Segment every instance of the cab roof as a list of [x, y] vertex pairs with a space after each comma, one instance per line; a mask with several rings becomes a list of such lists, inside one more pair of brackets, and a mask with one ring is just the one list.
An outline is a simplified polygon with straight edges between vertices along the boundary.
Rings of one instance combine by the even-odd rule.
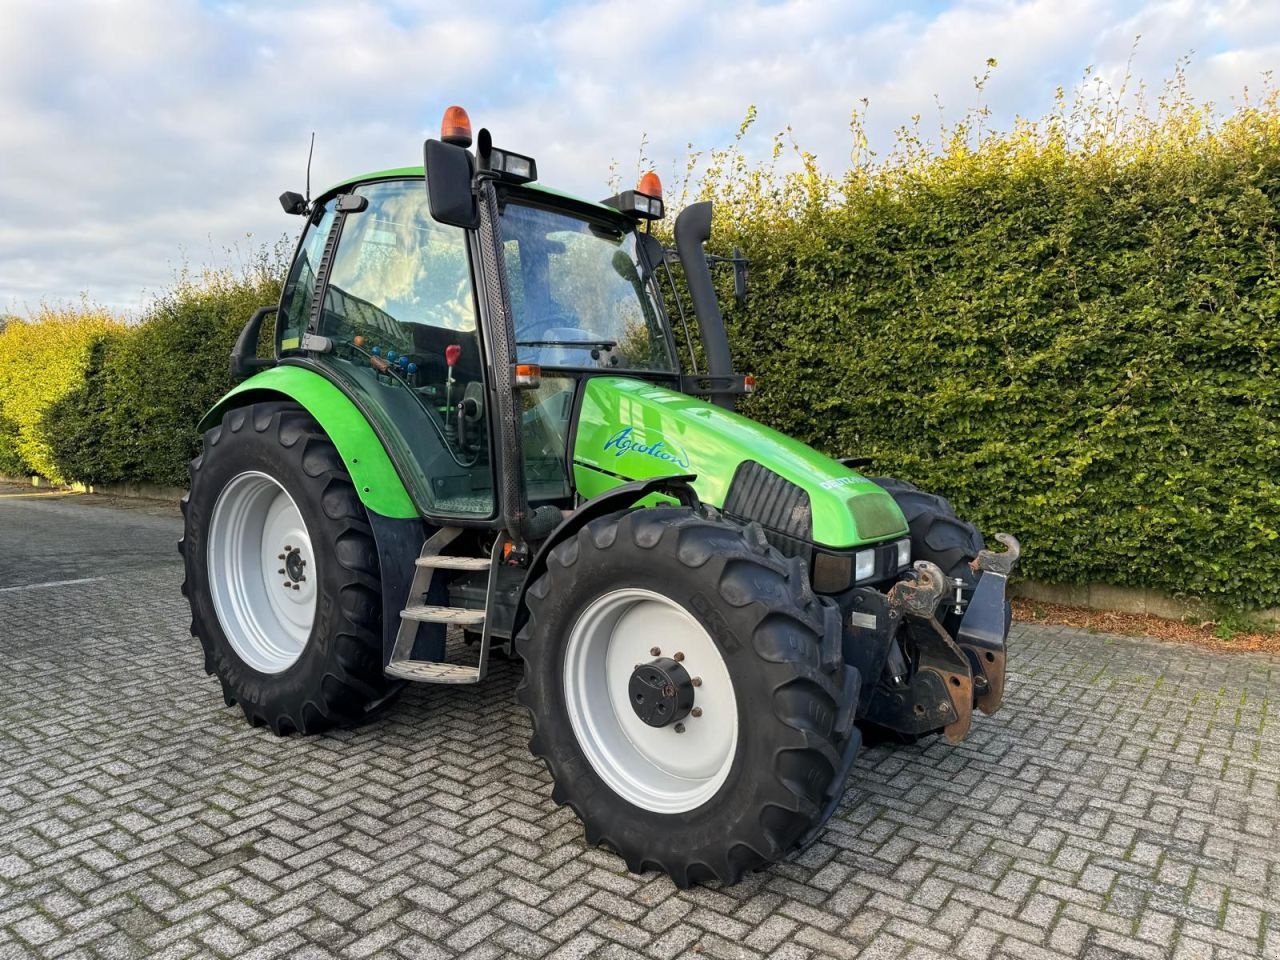
[[[327, 189], [320, 196], [325, 197], [348, 186], [374, 181], [389, 179], [420, 178], [425, 176], [424, 165], [394, 168], [368, 173], [343, 180]], [[565, 199], [596, 208], [613, 216], [617, 216], [618, 211], [597, 201], [590, 200], [534, 182], [522, 184], [523, 188], [542, 193], [552, 197]]]

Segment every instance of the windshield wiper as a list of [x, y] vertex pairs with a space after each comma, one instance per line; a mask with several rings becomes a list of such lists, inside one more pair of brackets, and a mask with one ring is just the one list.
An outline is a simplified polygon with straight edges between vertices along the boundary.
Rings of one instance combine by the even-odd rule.
[[548, 340], [525, 340], [517, 341], [517, 346], [540, 347], [575, 347], [612, 350], [617, 346], [617, 341], [611, 340], [590, 339], [586, 340], [568, 340], [550, 339]]

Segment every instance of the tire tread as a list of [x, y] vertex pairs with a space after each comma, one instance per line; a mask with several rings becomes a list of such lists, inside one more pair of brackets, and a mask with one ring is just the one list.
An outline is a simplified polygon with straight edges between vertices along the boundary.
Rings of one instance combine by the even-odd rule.
[[204, 624], [192, 596], [198, 561], [186, 548], [191, 523], [190, 492], [181, 500], [185, 531], [178, 548], [184, 559], [183, 594], [193, 600], [190, 633], [201, 642], [206, 673], [218, 675], [227, 706], [240, 705], [247, 721], [254, 726], [265, 725], [281, 736], [294, 732], [309, 734], [363, 720], [368, 706], [385, 698], [389, 685], [382, 671], [381, 652], [380, 572], [372, 529], [340, 455], [317, 421], [301, 407], [286, 401], [265, 401], [229, 410], [220, 423], [205, 433], [200, 454], [190, 462], [191, 490], [196, 490], [212, 458], [235, 455], [235, 444], [227, 445], [224, 437], [242, 434], [246, 429], [275, 441], [298, 464], [301, 477], [318, 488], [333, 545], [341, 544], [342, 549], [330, 549], [329, 558], [343, 573], [334, 610], [332, 653], [317, 688], [291, 703], [258, 704], [228, 681], [230, 654], [217, 624]]
[[[781, 556], [767, 541], [756, 523], [743, 527], [682, 508], [658, 507], [626, 511], [591, 521], [572, 538], [552, 550], [546, 573], [528, 590], [528, 618], [515, 644], [526, 666], [515, 697], [532, 715], [531, 751], [546, 764], [553, 777], [552, 799], [573, 809], [584, 825], [587, 842], [616, 849], [633, 872], [658, 868], [682, 888], [707, 879], [733, 884], [745, 873], [786, 855], [817, 829], [828, 800], [844, 786], [831, 782], [843, 768], [842, 751], [850, 736], [857, 736], [850, 719], [854, 710], [841, 699], [857, 692], [856, 670], [846, 666], [823, 636], [831, 620], [826, 608], [809, 587], [804, 565]], [[595, 822], [579, 800], [575, 764], [567, 761], [546, 729], [548, 706], [539, 702], [530, 679], [540, 657], [554, 655], [541, 640], [544, 604], [576, 576], [588, 573], [576, 569], [592, 551], [611, 551], [630, 544], [647, 553], [661, 553], [654, 561], [679, 563], [693, 577], [710, 563], [721, 566], [715, 581], [719, 600], [731, 608], [759, 607], [752, 636], [741, 638], [754, 652], [758, 669], [774, 692], [771, 705], [779, 731], [788, 732], [773, 754], [773, 767], [766, 795], [758, 798], [758, 814], [727, 825], [715, 848], [660, 852], [640, 845], [620, 823]], [[791, 634], [805, 639], [798, 648], [755, 635], [782, 619], [792, 627]], [[767, 588], [750, 596], [743, 593], [743, 578], [729, 571], [748, 571]], [[814, 726], [813, 715], [830, 716], [830, 723]]]

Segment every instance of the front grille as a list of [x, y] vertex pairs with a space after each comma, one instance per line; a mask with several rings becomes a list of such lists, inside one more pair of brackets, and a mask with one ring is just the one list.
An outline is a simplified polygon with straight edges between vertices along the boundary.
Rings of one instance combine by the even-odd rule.
[[767, 540], [785, 555], [801, 557], [807, 561], [812, 557], [812, 508], [808, 493], [802, 488], [754, 461], [743, 461], [736, 470], [723, 505], [723, 513], [740, 522], [754, 521], [763, 526]]

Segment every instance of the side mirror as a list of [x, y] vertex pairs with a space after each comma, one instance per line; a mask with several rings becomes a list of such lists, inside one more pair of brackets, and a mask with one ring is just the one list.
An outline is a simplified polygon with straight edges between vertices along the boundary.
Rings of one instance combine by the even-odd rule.
[[278, 311], [279, 304], [259, 308], [247, 322], [239, 335], [231, 353], [229, 368], [231, 379], [238, 382], [251, 376], [258, 371], [276, 366], [277, 362], [275, 358], [260, 358], [256, 357], [262, 322], [266, 317]]
[[736, 302], [740, 305], [745, 302], [747, 295], [747, 261], [743, 256], [739, 247], [735, 246], [733, 253], [734, 277], [734, 293]]
[[471, 154], [463, 147], [428, 138], [424, 147], [425, 180], [431, 216], [439, 222], [472, 230], [479, 225], [479, 212], [477, 200], [472, 190], [473, 162]]
[[280, 195], [279, 199], [284, 212], [291, 215], [301, 215], [307, 211], [307, 202], [304, 196], [293, 191], [286, 191]]
[[635, 235], [641, 266], [641, 280], [648, 281], [656, 272], [658, 267], [663, 264], [667, 254], [660, 241], [650, 233], [638, 231]]

